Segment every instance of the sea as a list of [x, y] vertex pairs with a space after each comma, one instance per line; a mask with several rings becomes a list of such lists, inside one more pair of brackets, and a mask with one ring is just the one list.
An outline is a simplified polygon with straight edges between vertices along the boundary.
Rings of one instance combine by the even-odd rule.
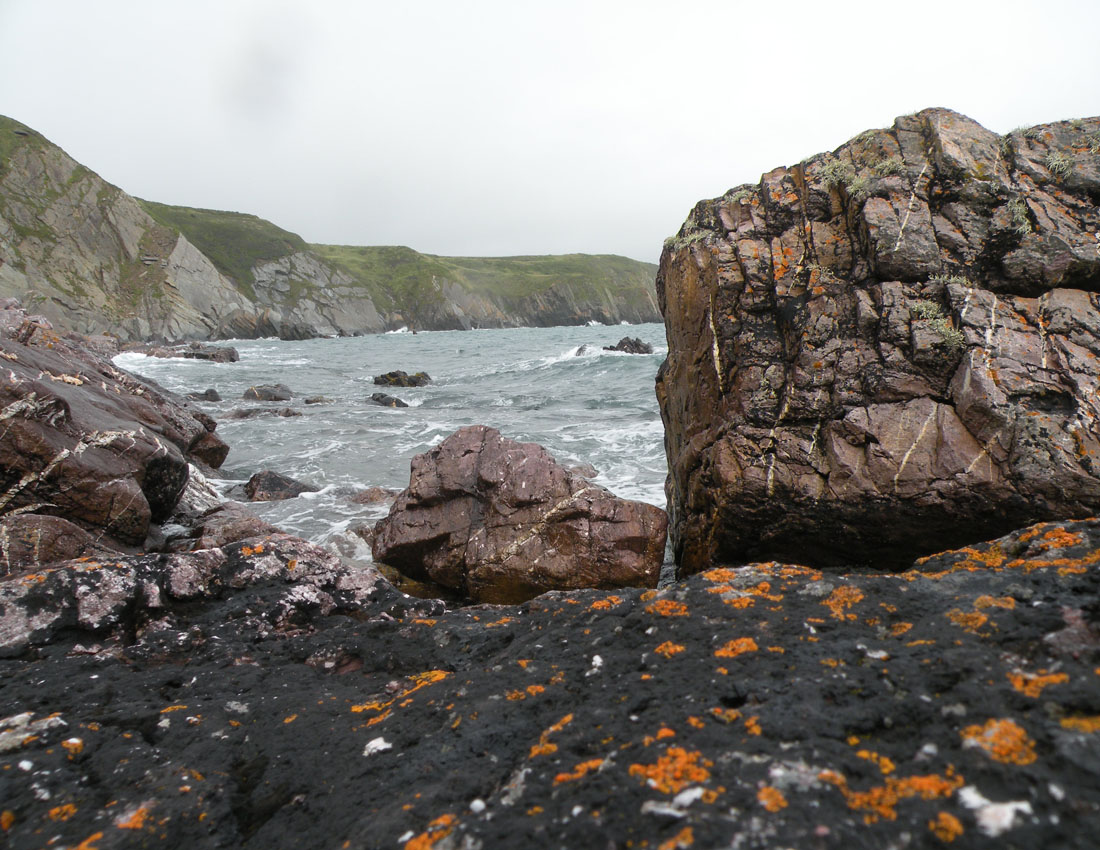
[[[274, 525], [352, 559], [368, 560], [370, 551], [358, 529], [371, 526], [388, 512], [390, 502], [362, 505], [351, 498], [371, 486], [401, 490], [408, 486], [411, 458], [434, 447], [461, 426], [484, 423], [511, 439], [541, 444], [563, 465], [590, 464], [598, 473], [591, 479], [619, 496], [665, 507], [663, 430], [655, 395], [654, 378], [667, 350], [662, 324], [406, 332], [301, 341], [270, 339], [224, 341], [240, 353], [238, 363], [156, 358], [129, 352], [116, 356], [115, 363], [181, 395], [214, 388], [223, 401], [194, 403], [218, 421], [217, 433], [230, 447], [229, 457], [211, 482], [224, 498], [247, 502], [242, 485], [256, 472], [271, 469], [319, 489], [286, 501], [249, 503], [250, 509]], [[432, 383], [418, 388], [376, 387], [372, 377], [395, 370], [429, 373]], [[241, 398], [249, 386], [280, 383], [289, 387], [294, 397], [288, 402], [255, 402]], [[636, 337], [654, 346], [650, 356], [604, 350], [625, 336]], [[265, 415], [242, 419], [229, 418], [232, 411], [255, 408], [291, 408], [301, 416]], [[382, 407], [369, 399], [376, 391], [396, 396], [410, 405], [406, 408]], [[324, 396], [324, 403], [305, 404], [306, 397]]]

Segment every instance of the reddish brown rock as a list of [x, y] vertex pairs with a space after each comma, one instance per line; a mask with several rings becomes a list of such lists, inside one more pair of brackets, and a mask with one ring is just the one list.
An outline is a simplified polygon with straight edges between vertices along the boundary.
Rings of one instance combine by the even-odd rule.
[[36, 569], [53, 563], [85, 557], [109, 557], [120, 553], [83, 529], [60, 517], [29, 514], [21, 514], [0, 518], [0, 576]]
[[1060, 123], [1000, 137], [962, 116], [937, 108], [898, 119], [890, 130], [869, 131], [831, 153], [764, 175], [759, 183], [699, 204], [663, 252], [657, 284], [670, 348], [657, 380], [670, 466], [668, 488], [674, 547], [683, 572], [695, 572], [719, 560], [787, 558], [818, 565], [903, 564], [930, 551], [1002, 534], [1031, 521], [1088, 516], [1100, 506], [1100, 410], [1097, 358], [1100, 353], [1099, 155], [1100, 119]]
[[245, 485], [245, 491], [250, 501], [276, 501], [294, 498], [306, 492], [317, 492], [318, 488], [298, 481], [292, 478], [270, 470], [264, 470], [253, 475]]
[[541, 446], [506, 439], [494, 429], [483, 426], [462, 427], [433, 450], [413, 458], [410, 486], [398, 497], [388, 516], [377, 525], [372, 548], [375, 558], [415, 578], [453, 588], [478, 601], [513, 602], [527, 599], [546, 591], [590, 587], [655, 586], [663, 559], [667, 522], [664, 511], [645, 503], [625, 501], [559, 465]]

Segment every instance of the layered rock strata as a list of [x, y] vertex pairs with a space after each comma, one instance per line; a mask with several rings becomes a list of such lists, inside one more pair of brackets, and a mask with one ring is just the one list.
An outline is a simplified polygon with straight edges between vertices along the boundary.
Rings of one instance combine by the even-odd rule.
[[409, 487], [398, 496], [387, 517], [378, 523], [372, 546], [375, 558], [418, 580], [428, 580], [458, 591], [476, 601], [520, 602], [545, 591], [589, 587], [654, 586], [663, 560], [667, 522], [664, 511], [647, 504], [623, 500], [558, 464], [540, 445], [511, 441], [492, 428], [472, 425], [458, 430], [434, 449], [413, 459]]
[[1097, 357], [1100, 349], [1100, 118], [1053, 124], [998, 136], [955, 112], [934, 109], [898, 119], [890, 130], [869, 131], [838, 148], [699, 204], [662, 254], [658, 286], [670, 349], [657, 381], [669, 459], [668, 491], [674, 547], [683, 573], [698, 571], [717, 561], [784, 556], [819, 565], [905, 563], [919, 554], [992, 536], [1038, 519], [1087, 516], [1100, 505], [1100, 430]]

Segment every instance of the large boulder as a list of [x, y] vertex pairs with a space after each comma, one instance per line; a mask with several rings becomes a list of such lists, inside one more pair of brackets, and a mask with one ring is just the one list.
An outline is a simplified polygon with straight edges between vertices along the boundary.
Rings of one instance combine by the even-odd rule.
[[317, 492], [319, 488], [304, 483], [283, 474], [270, 470], [262, 470], [252, 476], [244, 486], [245, 491], [250, 501], [279, 501], [294, 498], [306, 492]]
[[235, 347], [221, 346], [195, 341], [184, 344], [169, 345], [139, 344], [126, 347], [128, 350], [159, 358], [172, 358], [193, 359], [223, 363], [230, 363], [239, 361], [239, 353]]
[[900, 565], [932, 551], [1003, 533], [1035, 520], [1086, 516], [1100, 507], [1100, 379], [1100, 256], [1097, 252], [1100, 119], [1058, 123], [1000, 137], [959, 114], [935, 108], [897, 119], [892, 129], [866, 132], [833, 152], [765, 174], [759, 183], [699, 204], [662, 254], [658, 284], [670, 351], [657, 379], [669, 461], [668, 490], [674, 550], [683, 572], [699, 571], [715, 561], [786, 557], [817, 565], [861, 564]]
[[188, 479], [189, 457], [216, 468], [224, 459], [229, 448], [213, 433], [215, 422], [178, 397], [149, 382], [130, 375], [72, 339], [62, 339], [42, 329], [26, 337], [27, 344], [17, 343], [20, 308], [13, 306], [0, 310], [0, 356], [5, 361], [0, 377], [0, 418], [3, 422], [0, 453], [0, 515], [34, 513], [57, 516], [126, 544], [141, 545], [152, 521], [161, 521], [171, 513]]
[[463, 593], [478, 601], [515, 603], [546, 591], [591, 587], [655, 586], [663, 559], [667, 525], [665, 512], [651, 505], [623, 500], [558, 464], [541, 445], [511, 441], [487, 426], [469, 426], [458, 430], [431, 451], [413, 458], [409, 488], [397, 498], [388, 516], [378, 523], [372, 549], [375, 558], [419, 580], [428, 580]]
[[431, 382], [431, 378], [427, 373], [422, 371], [411, 375], [401, 370], [397, 370], [373, 377], [373, 384], [378, 385], [396, 387], [417, 387], [426, 385]]

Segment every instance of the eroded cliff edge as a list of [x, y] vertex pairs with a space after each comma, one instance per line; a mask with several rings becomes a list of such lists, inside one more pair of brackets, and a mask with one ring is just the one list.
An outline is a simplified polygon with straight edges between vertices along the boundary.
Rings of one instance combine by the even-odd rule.
[[838, 148], [699, 204], [663, 251], [657, 284], [670, 347], [657, 383], [669, 457], [670, 532], [683, 573], [704, 569], [714, 562], [783, 557], [820, 565], [903, 564], [932, 551], [1001, 534], [1035, 520], [1088, 516], [1100, 503], [1097, 355], [1100, 351], [1100, 210], [1100, 118], [1090, 118], [1018, 130], [1002, 137], [949, 110], [933, 109], [897, 119], [892, 129], [868, 131]]

